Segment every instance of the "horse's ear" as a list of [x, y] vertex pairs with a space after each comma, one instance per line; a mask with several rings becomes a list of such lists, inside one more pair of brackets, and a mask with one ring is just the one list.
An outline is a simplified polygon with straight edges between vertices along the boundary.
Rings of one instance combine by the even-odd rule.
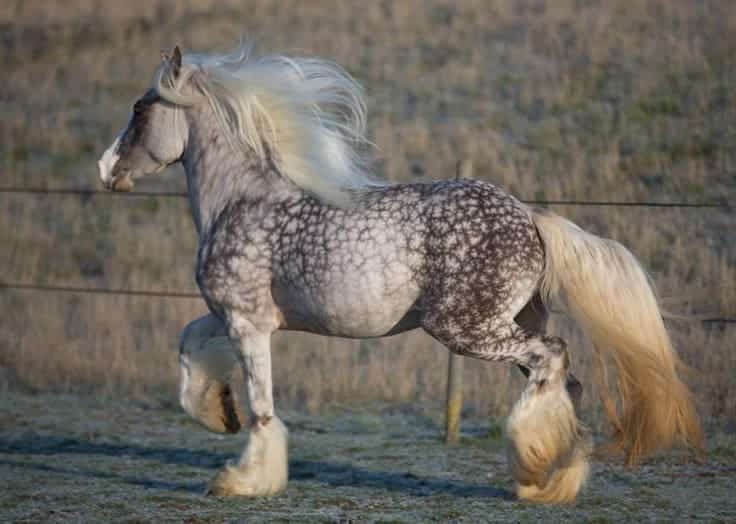
[[176, 45], [171, 55], [163, 51], [161, 53], [161, 57], [163, 62], [169, 69], [171, 73], [174, 78], [178, 76], [181, 68], [182, 62], [182, 57], [180, 49], [178, 45]]

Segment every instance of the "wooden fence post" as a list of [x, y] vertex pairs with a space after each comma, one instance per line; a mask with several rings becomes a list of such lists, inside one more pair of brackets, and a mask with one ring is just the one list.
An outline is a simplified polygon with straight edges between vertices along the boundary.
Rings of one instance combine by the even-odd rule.
[[[464, 357], [458, 355], [454, 353], [450, 352], [448, 362], [447, 384], [446, 397], [446, 433], [445, 437], [446, 443], [454, 443], [458, 441], [459, 437], [460, 424], [463, 401], [463, 381]], [[457, 163], [456, 178], [472, 178], [472, 162], [466, 160], [462, 160]]]
[[446, 397], [446, 433], [445, 437], [446, 443], [454, 443], [458, 441], [462, 406], [463, 402], [463, 357], [451, 352], [450, 351], [448, 362], [447, 388]]

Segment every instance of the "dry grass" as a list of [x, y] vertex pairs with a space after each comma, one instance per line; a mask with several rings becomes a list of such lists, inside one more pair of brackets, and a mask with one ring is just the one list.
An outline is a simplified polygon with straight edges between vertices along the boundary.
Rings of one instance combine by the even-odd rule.
[[[299, 51], [335, 59], [357, 76], [367, 89], [372, 137], [378, 147], [376, 169], [391, 180], [452, 178], [457, 158], [472, 158], [477, 176], [494, 182], [523, 197], [640, 200], [727, 200], [734, 195], [736, 163], [736, 13], [728, 1], [462, 1], [333, 2], [204, 0], [107, 2], [74, 0], [60, 4], [37, 0], [0, 5], [1, 53], [5, 71], [0, 99], [0, 164], [3, 185], [63, 187], [97, 186], [96, 159], [126, 119], [131, 101], [143, 91], [163, 50], [178, 42], [186, 49], [227, 48], [243, 34], [257, 36], [262, 48]], [[205, 308], [199, 301], [1, 291], [0, 381], [42, 389], [174, 394], [178, 330]], [[0, 263], [5, 281], [153, 289], [194, 289], [192, 276], [195, 236], [184, 201], [0, 195]], [[347, 341], [284, 333], [277, 336], [274, 356], [278, 403], [317, 409], [326, 403], [437, 401], [443, 396], [447, 352], [423, 334], [415, 333], [381, 341]], [[652, 271], [673, 313], [718, 313], [736, 318], [736, 231], [732, 214], [715, 210], [570, 208], [558, 210], [596, 233], [612, 236], [631, 248]], [[736, 422], [734, 327], [676, 321], [671, 324], [683, 358], [696, 370], [692, 378], [700, 411], [715, 421]], [[483, 413], [504, 414], [522, 387], [520, 377], [508, 367], [469, 361], [466, 365], [466, 405]], [[565, 322], [555, 319], [553, 329], [572, 339], [574, 364], [585, 384], [590, 384], [590, 352]], [[148, 189], [183, 189], [184, 179], [177, 170], [142, 183]]]

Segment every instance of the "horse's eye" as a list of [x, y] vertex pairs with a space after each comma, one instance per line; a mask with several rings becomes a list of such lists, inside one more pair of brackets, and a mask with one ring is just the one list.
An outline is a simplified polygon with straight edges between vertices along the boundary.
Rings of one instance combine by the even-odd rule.
[[144, 104], [140, 101], [138, 101], [134, 104], [133, 108], [133, 112], [137, 114], [142, 112], [144, 108]]

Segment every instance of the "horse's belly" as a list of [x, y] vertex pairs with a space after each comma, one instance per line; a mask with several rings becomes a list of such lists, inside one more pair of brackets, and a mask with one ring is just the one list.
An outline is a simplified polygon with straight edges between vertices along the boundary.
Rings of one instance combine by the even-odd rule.
[[[364, 337], [377, 337], [416, 327], [410, 324], [410, 313], [419, 295], [419, 289], [407, 268], [398, 265], [394, 267], [384, 267], [377, 271], [350, 272], [343, 275], [332, 275], [321, 282], [319, 286], [307, 286], [299, 291], [291, 290], [288, 307], [282, 309], [286, 322], [286, 328], [299, 329], [327, 335], [359, 338]], [[401, 328], [396, 327], [401, 322]]]
[[410, 294], [389, 297], [373, 296], [369, 293], [357, 293], [343, 292], [328, 300], [323, 317], [323, 321], [328, 334], [337, 336], [354, 337], [375, 337], [387, 335], [395, 331], [397, 326], [407, 315], [415, 304], [416, 297], [409, 299]]

